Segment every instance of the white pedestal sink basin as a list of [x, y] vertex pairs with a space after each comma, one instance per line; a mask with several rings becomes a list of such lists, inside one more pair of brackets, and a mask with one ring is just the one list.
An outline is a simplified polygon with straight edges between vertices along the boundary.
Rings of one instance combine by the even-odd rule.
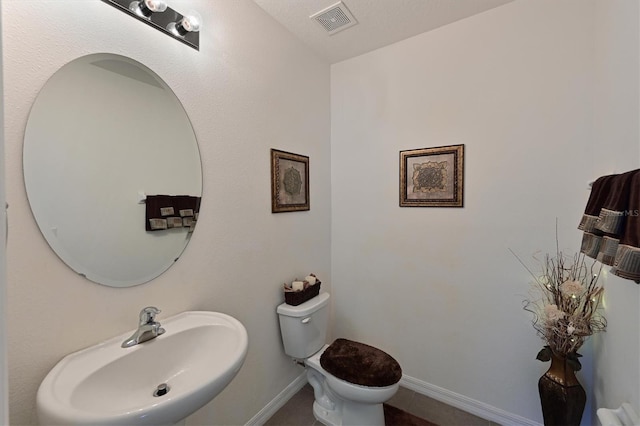
[[[228, 315], [214, 312], [189, 311], [161, 320], [165, 333], [149, 341], [122, 349], [121, 344], [132, 332], [125, 333], [99, 344], [66, 356], [50, 371], [41, 384], [37, 394], [37, 413], [41, 425], [127, 425], [170, 425], [179, 422], [209, 402], [229, 384], [241, 367], [247, 354], [248, 340], [246, 329], [239, 321]], [[154, 392], [160, 384], [168, 384], [168, 392], [161, 396], [154, 396]]]

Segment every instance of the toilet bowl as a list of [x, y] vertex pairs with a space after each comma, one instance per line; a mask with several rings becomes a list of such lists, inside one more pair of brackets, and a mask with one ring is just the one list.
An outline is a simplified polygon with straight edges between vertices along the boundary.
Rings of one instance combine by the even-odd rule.
[[399, 387], [398, 383], [389, 386], [379, 387], [371, 387], [354, 384], [338, 378], [324, 370], [319, 362], [321, 356], [329, 345], [325, 345], [321, 350], [306, 360], [307, 374], [308, 381], [314, 389], [315, 401], [313, 407], [314, 417], [327, 426], [342, 425], [361, 425], [384, 426], [384, 420], [383, 403], [395, 395]]
[[[331, 345], [324, 344], [328, 322], [328, 308], [329, 295], [324, 292], [312, 299], [297, 306], [282, 304], [277, 309], [279, 316], [283, 343], [287, 354], [296, 360], [303, 363], [307, 371], [307, 378], [314, 391], [313, 413], [316, 419], [328, 426], [384, 426], [383, 402], [387, 401], [397, 392], [401, 371], [399, 364], [392, 357], [378, 349], [361, 343], [339, 338]], [[361, 365], [362, 357], [357, 356], [358, 353], [383, 359], [382, 369], [377, 365], [378, 371], [363, 361]], [[342, 348], [346, 348], [346, 352], [336, 355]], [[392, 375], [387, 374], [389, 370], [395, 371]], [[342, 368], [351, 364], [351, 368]], [[375, 376], [386, 376], [379, 379]], [[358, 377], [361, 371], [363, 377]]]

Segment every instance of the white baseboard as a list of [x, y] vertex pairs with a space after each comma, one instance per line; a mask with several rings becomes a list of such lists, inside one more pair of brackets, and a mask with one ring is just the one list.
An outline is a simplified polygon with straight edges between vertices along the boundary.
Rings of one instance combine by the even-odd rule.
[[[522, 417], [451, 391], [409, 376], [403, 375], [400, 386], [477, 416], [502, 425], [535, 426], [542, 426], [541, 424], [526, 418]], [[301, 389], [308, 383], [305, 371], [296, 378], [281, 392], [254, 416], [244, 426], [260, 426], [265, 423]]]
[[299, 391], [307, 384], [306, 370], [296, 378], [282, 391], [272, 400], [247, 422], [245, 426], [259, 426], [263, 425]]
[[526, 418], [511, 413], [465, 396], [431, 384], [404, 374], [399, 384], [403, 387], [451, 406], [485, 419], [503, 425], [542, 426], [541, 424]]

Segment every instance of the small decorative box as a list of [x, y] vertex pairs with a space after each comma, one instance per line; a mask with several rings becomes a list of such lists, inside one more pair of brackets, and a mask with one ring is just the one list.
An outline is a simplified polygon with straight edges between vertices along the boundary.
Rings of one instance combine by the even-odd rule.
[[290, 305], [296, 306], [301, 304], [311, 299], [319, 294], [321, 282], [318, 279], [314, 285], [310, 285], [300, 291], [294, 291], [288, 288], [284, 288], [285, 302]]

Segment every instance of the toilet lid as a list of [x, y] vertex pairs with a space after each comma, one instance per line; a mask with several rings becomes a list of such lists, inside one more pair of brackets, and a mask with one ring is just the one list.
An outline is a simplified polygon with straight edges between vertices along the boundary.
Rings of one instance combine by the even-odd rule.
[[393, 385], [401, 379], [402, 371], [398, 362], [384, 351], [368, 345], [346, 339], [336, 339], [323, 353], [320, 358], [320, 363], [323, 369], [337, 378], [354, 384], [371, 387], [384, 387]]

